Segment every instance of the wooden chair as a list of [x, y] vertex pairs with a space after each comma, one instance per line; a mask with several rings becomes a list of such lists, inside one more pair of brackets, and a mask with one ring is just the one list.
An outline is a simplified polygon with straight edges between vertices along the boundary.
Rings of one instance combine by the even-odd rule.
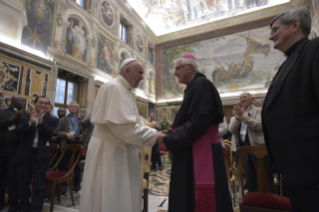
[[[73, 144], [69, 144], [65, 145], [62, 149], [62, 152], [56, 163], [52, 168], [51, 171], [46, 173], [46, 183], [52, 184], [51, 185], [51, 201], [50, 212], [53, 212], [55, 200], [55, 189], [57, 185], [59, 185], [58, 190], [58, 200], [60, 203], [61, 199], [61, 191], [62, 183], [65, 182], [70, 182], [70, 190], [71, 198], [73, 206], [75, 206], [73, 194], [73, 185], [74, 169], [78, 162], [82, 154], [82, 149], [83, 149], [82, 145], [75, 143], [71, 143]], [[72, 152], [71, 158], [68, 166], [68, 170], [66, 171], [54, 171], [56, 170], [64, 155], [67, 150], [71, 150]]]
[[145, 147], [144, 150], [144, 170], [143, 187], [143, 198], [142, 196], [143, 202], [143, 212], [148, 212], [148, 197], [149, 179], [149, 174], [151, 170], [150, 167], [151, 157], [152, 153], [152, 149], [147, 147]]
[[263, 159], [268, 153], [265, 145], [260, 146], [246, 146], [238, 148], [236, 152], [238, 157], [238, 172], [242, 174], [243, 166], [242, 157], [246, 154], [253, 154], [257, 159], [257, 192], [251, 192], [244, 195], [243, 180], [242, 175], [239, 175], [241, 191], [242, 195], [242, 200], [240, 204], [240, 212], [284, 212], [291, 211], [291, 207], [289, 199], [285, 197], [276, 194], [270, 193], [270, 190], [264, 165]]
[[51, 166], [55, 159], [59, 150], [59, 144], [55, 143], [50, 143], [51, 155], [52, 157], [49, 163], [47, 171], [49, 171]]
[[169, 158], [168, 153], [169, 155], [168, 150], [167, 148], [163, 142], [161, 142], [159, 143], [160, 155], [163, 156], [163, 163], [162, 163], [164, 167], [164, 165], [166, 160], [167, 160], [169, 164], [170, 162]]

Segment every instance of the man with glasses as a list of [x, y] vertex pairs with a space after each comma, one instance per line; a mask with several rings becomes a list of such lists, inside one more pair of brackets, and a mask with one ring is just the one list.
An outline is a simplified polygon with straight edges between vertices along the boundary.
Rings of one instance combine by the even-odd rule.
[[[68, 106], [69, 114], [61, 119], [59, 123], [58, 127], [56, 131], [56, 135], [60, 137], [60, 144], [62, 149], [64, 145], [70, 143], [79, 143], [82, 145], [85, 138], [87, 134], [87, 129], [80, 123], [85, 117], [84, 115], [79, 113], [79, 104], [75, 101], [71, 101]], [[81, 170], [79, 166], [77, 165], [74, 170], [74, 191], [80, 191]], [[67, 150], [63, 159], [59, 165], [59, 170], [67, 171], [70, 160], [72, 154], [70, 149], [69, 153]], [[67, 182], [62, 184], [61, 194], [65, 194], [66, 190]]]
[[319, 83], [319, 38], [309, 41], [308, 37], [311, 31], [311, 14], [307, 8], [301, 7], [302, 8], [293, 9], [281, 14], [273, 19], [270, 24], [270, 38], [274, 43], [274, 48], [285, 54], [287, 58], [279, 69], [270, 86], [265, 100], [262, 112], [262, 122], [265, 141], [268, 151], [273, 163], [285, 181], [287, 193], [290, 200], [293, 212], [318, 211], [319, 189], [318, 190], [319, 178], [319, 156], [318, 152], [319, 148]]
[[[19, 124], [15, 131], [18, 137], [20, 135], [20, 141], [14, 160], [17, 164], [19, 201], [18, 210], [20, 212], [41, 212], [42, 210], [46, 191], [45, 174], [47, 170], [48, 164], [51, 158], [51, 154], [49, 142], [54, 132], [56, 121], [56, 117], [50, 115], [45, 113], [47, 107], [50, 103], [47, 97], [42, 96], [35, 98], [34, 104], [34, 108], [32, 109], [30, 114], [23, 115], [20, 119]], [[32, 181], [34, 185], [32, 205], [30, 205], [30, 199], [31, 193], [30, 188]]]
[[213, 84], [203, 74], [199, 73], [200, 68], [195, 56], [187, 54], [176, 60], [174, 75], [178, 78], [179, 83], [186, 85], [183, 102], [172, 126], [173, 131], [163, 138], [163, 141], [170, 152], [172, 152], [172, 165], [170, 189], [169, 200], [169, 212], [175, 212], [215, 211], [218, 212], [231, 212], [233, 211], [231, 202], [221, 144], [218, 130], [218, 126], [223, 120], [224, 115], [221, 100], [217, 90]]

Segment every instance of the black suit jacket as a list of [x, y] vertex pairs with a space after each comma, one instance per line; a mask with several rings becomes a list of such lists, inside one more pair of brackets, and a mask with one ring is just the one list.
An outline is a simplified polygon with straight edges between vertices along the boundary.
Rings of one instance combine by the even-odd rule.
[[20, 143], [17, 150], [14, 161], [17, 163], [23, 163], [28, 161], [30, 157], [33, 146], [34, 139], [36, 132], [37, 128], [39, 133], [38, 140], [38, 156], [39, 162], [41, 161], [46, 163], [50, 160], [51, 156], [50, 146], [46, 146], [47, 142], [50, 142], [50, 138], [53, 136], [56, 124], [56, 117], [52, 116], [49, 114], [45, 114], [43, 118], [43, 122], [35, 127], [35, 123], [29, 127], [30, 113], [21, 117], [19, 124], [16, 129], [17, 134], [21, 136], [20, 139]]
[[319, 39], [314, 39], [310, 41], [305, 38], [297, 43], [293, 52], [287, 59], [275, 77], [266, 96], [262, 112], [262, 120], [265, 142], [272, 161], [287, 183], [303, 185], [308, 184], [319, 184], [319, 156], [318, 152], [319, 148]]
[[[3, 138], [4, 134], [8, 131], [8, 127], [12, 125], [13, 124], [10, 120], [11, 116], [10, 118], [9, 108], [5, 109], [0, 109], [0, 144], [3, 144]], [[17, 126], [19, 124], [19, 120], [17, 121], [16, 121], [13, 123]], [[24, 110], [23, 115], [28, 114]], [[10, 113], [13, 115], [13, 112]], [[14, 142], [13, 140], [12, 142]], [[18, 137], [17, 138], [18, 140]]]

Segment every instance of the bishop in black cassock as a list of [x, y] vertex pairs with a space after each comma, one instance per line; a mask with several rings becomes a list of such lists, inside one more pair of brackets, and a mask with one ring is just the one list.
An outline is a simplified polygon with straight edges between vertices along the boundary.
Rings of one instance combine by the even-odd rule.
[[169, 212], [233, 212], [230, 196], [222, 149], [219, 137], [218, 128], [218, 124], [222, 122], [224, 115], [221, 100], [218, 92], [212, 82], [207, 79], [205, 75], [199, 73], [199, 66], [196, 58], [192, 55], [184, 55], [176, 61], [175, 70], [174, 74], [178, 79], [179, 83], [187, 85], [184, 94], [184, 98], [180, 109], [176, 116], [172, 127], [172, 131], [162, 139], [168, 149], [173, 154], [169, 200]]

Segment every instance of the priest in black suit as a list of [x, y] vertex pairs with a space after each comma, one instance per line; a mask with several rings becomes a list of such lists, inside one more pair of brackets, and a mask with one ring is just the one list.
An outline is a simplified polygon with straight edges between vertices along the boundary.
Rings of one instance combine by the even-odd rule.
[[[47, 98], [42, 96], [36, 98], [34, 102], [34, 109], [28, 114], [21, 117], [19, 124], [16, 129], [16, 133], [21, 136], [19, 146], [14, 160], [18, 165], [18, 173], [19, 201], [18, 212], [41, 212], [43, 206], [46, 189], [46, 185], [45, 180], [46, 172], [51, 155], [49, 141], [54, 133], [56, 122], [56, 117], [50, 115], [45, 113], [47, 107], [50, 103]], [[32, 178], [35, 186], [33, 193], [33, 202], [31, 207], [29, 200], [31, 195], [30, 187]]]
[[178, 79], [179, 83], [186, 85], [183, 102], [172, 126], [173, 131], [163, 138], [164, 143], [173, 156], [169, 197], [169, 212], [232, 212], [233, 210], [229, 190], [222, 149], [218, 130], [218, 126], [223, 120], [224, 115], [221, 100], [218, 92], [212, 82], [207, 79], [205, 75], [199, 73], [199, 64], [195, 56], [187, 54], [183, 56], [176, 61], [174, 74]]
[[319, 148], [319, 39], [315, 39], [310, 41], [307, 38], [311, 30], [311, 16], [308, 8], [303, 8], [293, 9], [278, 16], [270, 23], [271, 32], [270, 38], [274, 43], [274, 48], [284, 53], [288, 57], [285, 61], [274, 78], [266, 96], [262, 112], [262, 121], [265, 140], [269, 154], [274, 164], [282, 175], [286, 183], [287, 194], [290, 199], [293, 210], [293, 212], [307, 212], [318, 211], [319, 191], [318, 187], [319, 181], [319, 156], [318, 152]]

